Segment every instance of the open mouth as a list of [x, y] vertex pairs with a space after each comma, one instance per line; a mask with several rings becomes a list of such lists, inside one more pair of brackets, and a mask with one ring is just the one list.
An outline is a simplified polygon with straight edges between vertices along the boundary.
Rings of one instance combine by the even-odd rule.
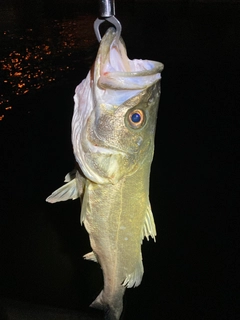
[[115, 41], [115, 32], [111, 27], [107, 32], [106, 38], [102, 40], [102, 53], [100, 50], [100, 55], [102, 55], [103, 59], [100, 64], [100, 72], [98, 82], [98, 86], [103, 89], [126, 90], [139, 90], [148, 87], [152, 85], [160, 79], [160, 73], [163, 68], [162, 64], [154, 61], [137, 59], [131, 60], [128, 58], [125, 46], [121, 39], [119, 41]]

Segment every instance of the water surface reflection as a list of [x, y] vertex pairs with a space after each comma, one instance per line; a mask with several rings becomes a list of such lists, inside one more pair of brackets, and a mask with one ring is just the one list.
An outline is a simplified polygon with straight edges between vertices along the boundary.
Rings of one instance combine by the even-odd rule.
[[[83, 53], [96, 42], [92, 26], [95, 18], [94, 14], [89, 13], [75, 12], [74, 16], [69, 17], [66, 15], [57, 19], [45, 14], [41, 5], [41, 1], [37, 1], [37, 5], [31, 8], [31, 19], [28, 20], [28, 11], [23, 15], [22, 10], [17, 10], [13, 4], [6, 4], [3, 10], [5, 14], [5, 19], [0, 22], [0, 32], [1, 50], [0, 67], [1, 71], [0, 84], [1, 89], [0, 98], [0, 120], [2, 120], [7, 112], [11, 110], [18, 96], [29, 94], [59, 81], [76, 68], [83, 56]], [[36, 17], [35, 23], [33, 17]]]

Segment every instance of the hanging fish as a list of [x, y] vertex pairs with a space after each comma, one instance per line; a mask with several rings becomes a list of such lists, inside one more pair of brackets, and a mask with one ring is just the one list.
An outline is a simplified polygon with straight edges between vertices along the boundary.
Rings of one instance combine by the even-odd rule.
[[92, 251], [83, 258], [100, 263], [104, 278], [104, 288], [90, 307], [105, 310], [105, 319], [114, 320], [119, 319], [122, 312], [123, 304], [122, 299], [126, 288], [137, 286], [141, 283], [143, 272], [141, 249], [142, 239], [150, 236], [155, 240], [156, 230], [149, 200], [149, 182], [150, 168], [154, 151], [154, 139], [158, 106], [160, 94], [160, 73], [163, 69], [162, 63], [146, 60], [129, 60], [126, 51], [123, 40], [118, 38], [114, 28], [109, 28], [102, 40], [94, 65], [86, 78], [77, 86], [74, 98], [75, 104], [72, 122], [72, 144], [77, 166], [76, 170], [64, 177], [66, 184], [54, 192], [46, 200], [51, 203], [81, 197], [81, 220], [89, 234]]

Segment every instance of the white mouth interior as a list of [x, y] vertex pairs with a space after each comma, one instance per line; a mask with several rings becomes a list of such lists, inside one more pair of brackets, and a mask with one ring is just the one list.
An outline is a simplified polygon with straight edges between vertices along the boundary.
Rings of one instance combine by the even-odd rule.
[[[160, 73], [149, 74], [147, 71], [145, 76], [142, 72], [151, 70], [155, 68], [154, 62], [147, 60], [141, 60], [136, 59], [132, 60], [128, 59], [127, 54], [125, 48], [120, 41], [116, 44], [117, 43], [113, 42], [110, 48], [108, 60], [104, 65], [101, 71], [100, 83], [104, 88], [101, 94], [102, 102], [111, 109], [111, 105], [119, 106], [126, 101], [140, 93], [143, 90], [150, 86], [160, 78]], [[141, 72], [141, 74], [137, 75], [136, 76], [136, 72]]]
[[155, 67], [154, 66], [152, 62], [148, 60], [135, 59], [133, 60], [128, 59], [126, 51], [124, 47], [121, 42], [120, 42], [117, 47], [114, 43], [111, 45], [108, 62], [104, 65], [103, 71], [104, 73], [119, 72], [137, 72], [151, 70]]

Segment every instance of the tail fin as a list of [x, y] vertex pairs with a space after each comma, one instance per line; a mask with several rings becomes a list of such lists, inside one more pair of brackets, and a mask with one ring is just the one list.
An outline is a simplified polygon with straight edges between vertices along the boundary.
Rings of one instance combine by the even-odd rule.
[[104, 319], [107, 320], [118, 320], [120, 319], [123, 308], [122, 298], [116, 300], [115, 303], [106, 303], [104, 300], [103, 295], [103, 291], [100, 292], [100, 293], [90, 306], [91, 307], [101, 310], [105, 311], [105, 315]]
[[102, 290], [99, 295], [97, 297], [90, 305], [90, 307], [101, 310], [104, 310], [105, 309], [103, 300], [102, 296], [103, 292]]

